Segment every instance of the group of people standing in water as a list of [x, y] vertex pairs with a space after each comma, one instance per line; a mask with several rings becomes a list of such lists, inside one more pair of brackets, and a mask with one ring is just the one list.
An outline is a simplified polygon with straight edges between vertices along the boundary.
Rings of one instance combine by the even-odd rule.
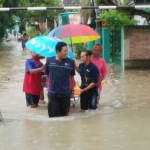
[[67, 58], [67, 54], [68, 50], [67, 48], [67, 44], [63, 42], [58, 42], [56, 46], [56, 50], [57, 56], [47, 58], [45, 66], [41, 63], [39, 55], [32, 52], [31, 51], [32, 57], [26, 61], [25, 69], [25, 73], [23, 87], [23, 92], [25, 92], [26, 98], [27, 106], [31, 106], [31, 108], [37, 107], [39, 102], [41, 90], [42, 90], [41, 85], [41, 77], [43, 71], [46, 78], [46, 82], [48, 93], [48, 113], [49, 117], [57, 117], [66, 116], [69, 114], [70, 106], [70, 98], [74, 96], [74, 88], [75, 82], [74, 77], [76, 70], [80, 74], [81, 78], [81, 85], [80, 106], [81, 110], [96, 109], [99, 102], [101, 92], [102, 88], [101, 82], [105, 77], [107, 73], [107, 69], [106, 64], [104, 59], [100, 57], [102, 50], [102, 46], [99, 44], [95, 44], [92, 51], [87, 50], [83, 50], [80, 55], [81, 59], [81, 64], [80, 62], [79, 67], [73, 59]]

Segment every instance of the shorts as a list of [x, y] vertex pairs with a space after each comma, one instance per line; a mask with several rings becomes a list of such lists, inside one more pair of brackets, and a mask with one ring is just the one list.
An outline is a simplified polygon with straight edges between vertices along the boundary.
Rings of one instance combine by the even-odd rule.
[[34, 104], [38, 106], [40, 96], [36, 95], [32, 95], [32, 94], [25, 93], [26, 97], [26, 100], [27, 106], [34, 105]]
[[70, 96], [59, 97], [55, 96], [49, 96], [50, 102], [49, 100], [48, 107], [48, 113], [49, 117], [56, 117], [67, 116], [69, 114], [70, 106]]

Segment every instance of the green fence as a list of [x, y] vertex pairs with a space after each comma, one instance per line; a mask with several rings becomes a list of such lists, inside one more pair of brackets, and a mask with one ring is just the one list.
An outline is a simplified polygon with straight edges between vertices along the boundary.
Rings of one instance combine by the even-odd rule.
[[122, 49], [121, 45], [122, 41], [121, 40], [121, 30], [111, 30], [110, 33], [110, 54], [111, 62], [117, 64], [121, 66], [121, 57], [122, 59], [121, 54], [121, 47]]
[[123, 33], [123, 29], [119, 30], [111, 30], [107, 28], [103, 28], [99, 29], [96, 29], [96, 32], [100, 34], [101, 37], [102, 38], [96, 41], [93, 41], [88, 43], [88, 47], [86, 47], [90, 50], [92, 50], [93, 46], [97, 43], [102, 44], [102, 55], [101, 55], [105, 60], [108, 63], [113, 63], [118, 65], [122, 68], [123, 68], [123, 64], [124, 60], [123, 55], [123, 35], [124, 37]]

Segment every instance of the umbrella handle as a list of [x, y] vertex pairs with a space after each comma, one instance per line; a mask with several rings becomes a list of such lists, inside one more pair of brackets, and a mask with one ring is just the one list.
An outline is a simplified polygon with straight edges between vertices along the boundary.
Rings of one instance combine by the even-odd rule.
[[72, 51], [73, 53], [73, 47], [74, 46], [70, 45]]
[[73, 53], [73, 51], [72, 40], [70, 37], [71, 45], [70, 46]]

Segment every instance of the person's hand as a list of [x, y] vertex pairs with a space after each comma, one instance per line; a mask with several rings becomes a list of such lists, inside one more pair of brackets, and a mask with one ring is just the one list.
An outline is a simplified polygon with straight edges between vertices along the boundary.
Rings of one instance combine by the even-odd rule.
[[46, 82], [46, 75], [42, 75], [41, 79], [42, 83]]
[[70, 98], [74, 98], [74, 93], [72, 93]]
[[81, 88], [81, 94], [84, 92], [83, 88], [82, 90]]
[[95, 85], [98, 86], [101, 84], [101, 81], [100, 81]]
[[44, 71], [46, 66], [47, 65], [43, 65], [40, 69], [42, 70], [40, 71]]
[[81, 94], [87, 90], [85, 89], [81, 89]]

